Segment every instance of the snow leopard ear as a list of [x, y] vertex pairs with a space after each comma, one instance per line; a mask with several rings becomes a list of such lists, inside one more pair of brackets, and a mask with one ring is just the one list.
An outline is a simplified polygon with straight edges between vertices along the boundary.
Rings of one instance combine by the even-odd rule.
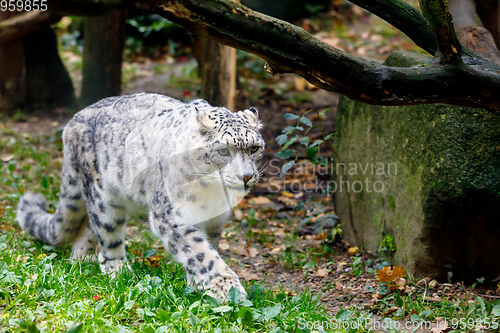
[[239, 111], [238, 114], [242, 117], [244, 117], [255, 130], [260, 130], [262, 127], [262, 123], [260, 122], [259, 117], [258, 111], [255, 107], [250, 107], [250, 108], [243, 111]]
[[200, 128], [200, 132], [203, 134], [211, 131], [215, 129], [216, 125], [215, 120], [211, 119], [207, 112], [206, 112], [202, 110], [201, 111], [197, 108], [194, 109], [198, 112], [197, 113], [196, 118], [198, 122]]

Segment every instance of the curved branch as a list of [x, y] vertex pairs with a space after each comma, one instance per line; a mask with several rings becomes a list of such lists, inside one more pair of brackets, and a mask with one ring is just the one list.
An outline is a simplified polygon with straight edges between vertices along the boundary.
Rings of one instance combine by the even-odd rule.
[[351, 0], [349, 1], [363, 8], [376, 15], [407, 35], [416, 45], [433, 55], [436, 53], [437, 49], [436, 39], [428, 23], [425, 19], [421, 12], [407, 3], [401, 0]]
[[334, 91], [344, 94], [350, 98], [371, 104], [388, 105], [401, 105], [435, 103], [443, 103], [479, 107], [497, 111], [500, 110], [500, 76], [497, 71], [493, 72], [478, 65], [469, 66], [462, 63], [445, 64], [431, 63], [417, 67], [407, 68], [389, 67], [354, 57], [316, 39], [302, 29], [291, 24], [253, 11], [238, 3], [226, 0], [180, 0], [176, 1], [162, 0], [148, 0], [139, 5], [139, 8], [159, 14], [202, 36], [212, 38], [221, 43], [251, 52], [269, 61], [270, 72], [279, 73], [296, 73], [322, 89]]
[[450, 60], [460, 62], [462, 61], [461, 56], [462, 47], [455, 32], [452, 17], [448, 9], [447, 0], [419, 0], [420, 5], [424, 16], [429, 23], [432, 30], [436, 37], [438, 50], [443, 58], [446, 60]]
[[[60, 4], [52, 9], [78, 14], [76, 8], [85, 7], [84, 11], [90, 11], [86, 6], [93, 8], [92, 15], [113, 7], [125, 7], [130, 6], [161, 15], [166, 18], [183, 26], [192, 32], [230, 46], [253, 53], [267, 60], [269, 71], [273, 73], [296, 73], [322, 89], [338, 92], [356, 100], [371, 104], [386, 105], [400, 105], [442, 103], [478, 107], [496, 111], [500, 110], [500, 67], [490, 62], [465, 51], [464, 62], [431, 62], [408, 68], [386, 66], [354, 57], [318, 40], [302, 29], [289, 23], [256, 12], [234, 1], [228, 0], [136, 0], [132, 5], [130, 0], [49, 0], [49, 4]], [[445, 40], [441, 40], [439, 45], [445, 48], [449, 45]], [[439, 38], [446, 36], [441, 29], [438, 33]], [[449, 20], [444, 23], [444, 28], [448, 28]], [[73, 7], [73, 3], [77, 3], [81, 6]], [[443, 0], [421, 0], [425, 1], [445, 1]]]

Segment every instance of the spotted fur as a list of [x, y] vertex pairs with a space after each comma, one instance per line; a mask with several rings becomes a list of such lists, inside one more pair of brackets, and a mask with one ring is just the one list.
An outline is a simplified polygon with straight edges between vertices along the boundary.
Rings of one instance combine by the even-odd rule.
[[261, 125], [255, 108], [233, 113], [224, 108], [214, 107], [200, 99], [186, 104], [171, 98], [154, 94], [138, 94], [103, 99], [76, 114], [63, 131], [64, 157], [60, 198], [55, 214], [48, 214], [45, 198], [41, 195], [29, 193], [23, 196], [19, 202], [17, 217], [19, 225], [36, 238], [53, 245], [73, 244], [73, 257], [79, 259], [92, 258], [99, 247], [98, 261], [103, 272], [117, 272], [126, 262], [124, 237], [127, 217], [137, 211], [148, 210], [150, 228], [163, 242], [165, 249], [186, 269], [188, 281], [210, 292], [220, 299], [224, 299], [231, 286], [238, 288], [243, 296], [247, 295], [238, 277], [224, 262], [217, 250], [223, 225], [229, 218], [231, 208], [259, 179], [258, 166], [262, 157], [264, 142], [259, 132]]

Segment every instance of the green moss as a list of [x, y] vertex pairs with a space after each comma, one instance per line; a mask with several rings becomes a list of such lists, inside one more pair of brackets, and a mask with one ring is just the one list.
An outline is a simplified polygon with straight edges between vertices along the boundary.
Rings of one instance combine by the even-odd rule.
[[[492, 256], [500, 257], [500, 250], [495, 239], [500, 237], [500, 173], [500, 114], [472, 108], [443, 105], [421, 105], [402, 107], [374, 106], [352, 101], [342, 96], [339, 103], [337, 115], [335, 148], [341, 160], [346, 163], [381, 163], [386, 166], [392, 163], [397, 164], [397, 170], [380, 174], [374, 172], [351, 174], [348, 180], [384, 184], [380, 191], [365, 189], [358, 194], [342, 192], [335, 193], [336, 210], [342, 222], [345, 235], [351, 243], [355, 238], [349, 217], [349, 194], [354, 226], [361, 244], [355, 244], [373, 252], [377, 250], [382, 242], [381, 232], [395, 236], [398, 250], [394, 257], [395, 262], [403, 263], [407, 254], [409, 271], [425, 274], [441, 274], [445, 264], [452, 265], [456, 278], [465, 278], [464, 274], [482, 276], [500, 275], [500, 262]], [[407, 59], [405, 65], [410, 65], [415, 62]]]
[[379, 248], [379, 252], [386, 253], [393, 253], [397, 251], [397, 247], [394, 241], [394, 237], [390, 235], [387, 235], [383, 240]]
[[394, 197], [391, 195], [388, 196], [389, 206], [390, 208], [394, 213], [396, 205]]

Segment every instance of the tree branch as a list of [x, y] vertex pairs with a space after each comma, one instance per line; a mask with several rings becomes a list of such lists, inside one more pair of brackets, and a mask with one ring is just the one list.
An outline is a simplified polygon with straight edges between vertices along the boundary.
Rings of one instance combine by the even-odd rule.
[[437, 44], [436, 39], [428, 23], [425, 19], [421, 12], [407, 3], [401, 0], [351, 0], [349, 1], [363, 8], [376, 15], [407, 35], [416, 45], [433, 55], [437, 52]]
[[445, 60], [461, 62], [461, 54], [462, 48], [454, 29], [452, 17], [448, 9], [447, 0], [419, 0], [420, 6], [424, 15], [436, 37], [438, 50], [440, 52], [440, 56]]
[[0, 21], [0, 44], [9, 42], [13, 40], [21, 38], [27, 34], [40, 28], [59, 21], [61, 17], [48, 12], [38, 11], [32, 11], [23, 13], [2, 21]]
[[[431, 62], [408, 68], [386, 66], [354, 57], [318, 40], [302, 29], [289, 23], [259, 13], [231, 0], [141, 0], [133, 5], [139, 9], [158, 14], [185, 27], [192, 32], [230, 46], [253, 53], [267, 60], [269, 71], [273, 73], [296, 73], [322, 89], [338, 92], [356, 100], [371, 104], [386, 105], [400, 105], [440, 103], [478, 107], [496, 111], [500, 111], [500, 67], [476, 56], [464, 57], [464, 62]], [[451, 17], [443, 23], [437, 24], [438, 46], [444, 49], [444, 54], [458, 56], [460, 50], [455, 42], [449, 43], [443, 39]], [[59, 1], [65, 3], [58, 8], [71, 9], [71, 2], [85, 3], [95, 3], [95, 0], [49, 0], [54, 3]], [[108, 0], [121, 7], [127, 6], [130, 0]], [[452, 46], [456, 47], [457, 52], [448, 51]]]
[[438, 64], [432, 63], [410, 68], [389, 67], [354, 57], [316, 39], [302, 29], [291, 24], [253, 11], [242, 5], [232, 1], [222, 0], [206, 0], [202, 2], [194, 0], [175, 1], [163, 0], [150, 0], [142, 3], [139, 7], [145, 10], [159, 14], [202, 36], [212, 38], [221, 43], [254, 53], [270, 62], [270, 72], [279, 73], [296, 73], [322, 89], [334, 91], [344, 94], [350, 98], [371, 104], [390, 105], [401, 105], [435, 103], [444, 103], [480, 107], [492, 110], [500, 110], [500, 76], [476, 65]]

